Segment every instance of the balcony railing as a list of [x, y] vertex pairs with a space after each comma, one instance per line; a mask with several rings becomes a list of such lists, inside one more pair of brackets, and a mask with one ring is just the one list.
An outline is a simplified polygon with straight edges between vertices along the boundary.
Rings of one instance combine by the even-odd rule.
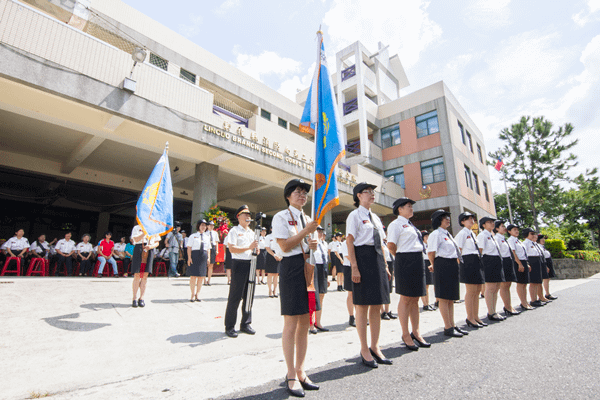
[[356, 75], [356, 66], [354, 65], [351, 66], [341, 71], [342, 78], [342, 82]]
[[350, 100], [347, 102], [343, 103], [343, 114], [344, 116], [349, 114], [358, 109], [358, 102], [357, 98]]
[[349, 142], [346, 146], [346, 150], [348, 153], [352, 153], [357, 155], [361, 154], [360, 139], [356, 139], [356, 140]]

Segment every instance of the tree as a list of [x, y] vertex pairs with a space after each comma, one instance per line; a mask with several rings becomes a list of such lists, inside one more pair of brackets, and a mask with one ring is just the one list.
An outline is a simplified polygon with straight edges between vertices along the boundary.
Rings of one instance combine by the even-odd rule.
[[567, 151], [577, 144], [577, 140], [566, 142], [573, 130], [573, 126], [568, 123], [556, 130], [552, 130], [553, 124], [542, 116], [534, 118], [523, 116], [520, 121], [509, 128], [503, 128], [498, 137], [504, 142], [504, 146], [494, 152], [489, 153], [490, 160], [503, 159], [506, 166], [504, 170], [507, 182], [512, 184], [519, 192], [516, 198], [520, 198], [524, 190], [533, 224], [538, 231], [540, 218], [554, 219], [562, 215], [563, 208], [562, 195], [564, 191], [560, 184], [570, 181], [566, 171], [577, 164], [576, 157], [573, 153], [566, 154]]
[[568, 206], [565, 213], [566, 219], [571, 221], [584, 220], [588, 222], [588, 227], [592, 232], [594, 239], [600, 240], [600, 184], [598, 176], [595, 176], [597, 172], [596, 167], [594, 169], [578, 176], [573, 180], [577, 187], [566, 192], [566, 200], [565, 202]]

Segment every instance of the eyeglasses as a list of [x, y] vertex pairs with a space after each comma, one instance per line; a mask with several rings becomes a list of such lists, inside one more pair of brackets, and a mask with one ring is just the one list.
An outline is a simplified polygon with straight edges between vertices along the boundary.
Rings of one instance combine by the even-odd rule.
[[371, 189], [366, 189], [368, 190], [364, 190], [360, 193], [373, 194], [375, 193], [375, 191]]
[[291, 193], [294, 193], [299, 196], [307, 196], [308, 192], [304, 190], [298, 189], [296, 190], [295, 190]]

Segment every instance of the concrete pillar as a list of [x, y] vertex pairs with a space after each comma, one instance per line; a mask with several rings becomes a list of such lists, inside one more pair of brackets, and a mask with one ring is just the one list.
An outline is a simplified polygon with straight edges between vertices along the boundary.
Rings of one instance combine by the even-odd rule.
[[[96, 236], [95, 241], [96, 239], [96, 243], [94, 243], [94, 245], [98, 243], [100, 240], [104, 238], [104, 234], [109, 228], [110, 213], [106, 212], [103, 212], [99, 213], [97, 229]], [[114, 237], [113, 240], [114, 242]]]
[[218, 175], [218, 165], [206, 163], [196, 164], [195, 171], [195, 177], [193, 203], [191, 221], [192, 226], [195, 226], [196, 221], [203, 217], [203, 213], [209, 209], [211, 205], [217, 201]]
[[332, 219], [332, 211], [329, 211], [324, 215], [322, 220], [321, 225], [325, 230], [325, 232], [327, 240], [331, 240], [331, 236], [333, 232]]
[[463, 212], [463, 207], [459, 204], [457, 205], [452, 205], [448, 208], [451, 214], [451, 226], [449, 230], [454, 237], [462, 228], [459, 224], [458, 222], [458, 218], [459, 214]]

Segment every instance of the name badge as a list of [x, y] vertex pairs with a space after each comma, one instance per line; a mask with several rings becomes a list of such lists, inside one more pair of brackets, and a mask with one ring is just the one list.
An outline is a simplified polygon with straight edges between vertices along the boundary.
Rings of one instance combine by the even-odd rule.
[[370, 222], [369, 220], [364, 220], [362, 221], [364, 225], [365, 224], [366, 224]]
[[297, 225], [297, 222], [295, 221], [288, 221], [289, 225], [293, 226]]

